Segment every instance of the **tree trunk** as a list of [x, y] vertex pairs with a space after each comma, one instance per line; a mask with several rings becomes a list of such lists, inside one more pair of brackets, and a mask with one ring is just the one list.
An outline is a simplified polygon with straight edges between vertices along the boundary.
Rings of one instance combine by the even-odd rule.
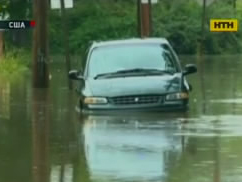
[[0, 31], [0, 62], [1, 60], [4, 56], [5, 52], [4, 40], [3, 31]]

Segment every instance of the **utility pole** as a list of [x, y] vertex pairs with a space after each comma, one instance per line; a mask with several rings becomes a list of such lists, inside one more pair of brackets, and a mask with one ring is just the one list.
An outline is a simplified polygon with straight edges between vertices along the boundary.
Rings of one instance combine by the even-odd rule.
[[143, 37], [149, 37], [151, 34], [151, 0], [142, 0], [137, 2], [140, 4], [138, 4], [138, 8], [140, 15], [139, 13], [140, 31], [140, 36]]
[[34, 12], [34, 18], [36, 22], [36, 26], [34, 30], [33, 37], [33, 87], [36, 88], [47, 88], [49, 84], [49, 79], [48, 58], [49, 60], [48, 53], [48, 41], [47, 20], [48, 16], [47, 14], [49, 1], [47, 0], [34, 0], [33, 6]]
[[[66, 14], [65, 4], [64, 0], [60, 0], [61, 8], [62, 23], [64, 34], [64, 42], [63, 42], [65, 49], [65, 56], [66, 62], [67, 76], [71, 68], [70, 54], [69, 47], [69, 39], [68, 30]], [[72, 89], [72, 83], [70, 79], [68, 79], [68, 83], [69, 89]]]
[[206, 0], [203, 0], [203, 7], [202, 16], [201, 31], [201, 35], [199, 47], [199, 54], [202, 55], [204, 50], [204, 46], [205, 34], [205, 29], [206, 13]]

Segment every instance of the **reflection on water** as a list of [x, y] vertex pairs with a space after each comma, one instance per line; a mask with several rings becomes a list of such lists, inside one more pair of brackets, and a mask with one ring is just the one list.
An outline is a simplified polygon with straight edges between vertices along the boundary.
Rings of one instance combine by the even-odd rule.
[[210, 100], [210, 102], [215, 103], [224, 104], [228, 103], [226, 104], [233, 104], [231, 103], [236, 104], [242, 104], [242, 98], [236, 98], [232, 99], [222, 99], [214, 100]]
[[90, 170], [93, 181], [98, 181], [102, 179], [102, 181], [110, 180], [111, 181], [115, 180], [142, 181], [160, 181], [161, 179], [165, 179], [167, 167], [166, 164], [174, 163], [182, 153], [183, 137], [172, 135], [178, 130], [180, 130], [180, 126], [172, 120], [168, 121], [163, 121], [159, 118], [147, 119], [145, 123], [139, 121], [139, 118], [122, 121], [122, 118], [114, 117], [109, 117], [108, 120], [101, 117], [91, 119], [87, 119], [84, 124], [83, 131], [85, 139], [85, 147], [87, 163]]
[[174, 182], [199, 182], [204, 181], [223, 182], [242, 181], [242, 149], [241, 145], [242, 115], [242, 79], [240, 75], [242, 64], [240, 56], [227, 56], [222, 57], [214, 56], [199, 58], [187, 57], [182, 58], [184, 64], [197, 61], [199, 72], [188, 78], [193, 87], [190, 103], [190, 110], [185, 113], [145, 113], [124, 115], [88, 116], [82, 116], [75, 112], [74, 108], [78, 98], [74, 92], [68, 90], [63, 64], [52, 65], [52, 77], [50, 89], [31, 89], [29, 78], [19, 78], [15, 81], [0, 77], [0, 182], [11, 181], [40, 182], [106, 182], [110, 181], [125, 182], [131, 181]]
[[7, 82], [4, 80], [0, 78], [0, 104], [1, 102], [0, 107], [0, 118], [9, 119], [10, 115], [10, 86], [9, 82]]
[[231, 137], [242, 136], [241, 130], [242, 126], [242, 115], [235, 115], [237, 116], [231, 115], [222, 115], [220, 116], [202, 116], [199, 118], [190, 118], [189, 120], [190, 122], [185, 125], [184, 128], [183, 133], [176, 133], [175, 135], [189, 136], [206, 137], [216, 136], [225, 137]]
[[49, 132], [50, 117], [49, 100], [49, 96], [47, 90], [43, 89], [44, 90], [37, 90], [33, 89], [32, 104], [32, 115], [31, 119], [32, 123], [32, 142], [33, 150], [32, 148], [33, 153], [32, 157], [33, 182], [49, 182], [49, 175], [50, 177], [49, 170], [50, 165], [49, 162], [49, 136], [50, 130]]

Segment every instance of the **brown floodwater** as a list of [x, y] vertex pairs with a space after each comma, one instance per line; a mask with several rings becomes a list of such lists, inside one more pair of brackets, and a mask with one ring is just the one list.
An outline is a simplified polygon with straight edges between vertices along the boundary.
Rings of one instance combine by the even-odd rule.
[[196, 63], [198, 67], [198, 73], [187, 77], [193, 88], [190, 100], [190, 110], [185, 113], [135, 113], [127, 115], [123, 113], [117, 115], [93, 116], [82, 116], [74, 110], [77, 102], [77, 96], [75, 91], [68, 91], [66, 73], [63, 61], [53, 62], [51, 66], [51, 80], [49, 89], [31, 89], [31, 74], [23, 75], [16, 75], [12, 77], [0, 76], [0, 182], [132, 182], [235, 182], [242, 181], [242, 55], [232, 56], [205, 56], [201, 58], [193, 56], [182, 56], [182, 64]]

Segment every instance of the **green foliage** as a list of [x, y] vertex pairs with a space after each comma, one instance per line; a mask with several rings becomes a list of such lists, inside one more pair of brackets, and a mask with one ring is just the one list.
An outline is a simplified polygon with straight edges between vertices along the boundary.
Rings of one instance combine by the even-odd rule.
[[242, 42], [241, 35], [242, 37], [241, 31], [236, 32], [238, 33], [228, 32], [223, 33], [215, 32], [209, 32], [209, 19], [215, 18], [217, 19], [221, 18], [224, 19], [237, 18], [240, 23], [242, 18], [240, 11], [239, 13], [239, 10], [236, 16], [233, 8], [229, 2], [229, 4], [225, 2], [221, 1], [219, 2], [221, 3], [216, 3], [211, 6], [208, 10], [207, 14], [208, 18], [205, 45], [207, 54], [208, 53], [231, 53], [235, 54], [237, 53], [241, 53], [242, 47]]
[[[100, 1], [102, 0], [88, 1], [79, 0], [75, 2], [75, 7], [67, 11], [68, 19], [68, 26], [70, 34], [70, 48], [72, 53], [80, 54], [86, 49], [91, 41], [98, 40], [120, 39], [132, 37], [137, 37], [137, 11], [135, 1], [116, 1], [112, 0]], [[201, 26], [202, 8], [195, 0], [164, 0], [152, 6], [153, 22], [153, 36], [158, 37], [166, 37], [174, 47], [177, 52], [181, 54], [196, 54], [201, 37]], [[242, 14], [238, 11], [236, 17], [235, 15], [233, 7], [230, 1], [218, 1], [206, 8], [205, 41], [204, 39], [205, 48], [204, 52], [207, 54], [234, 53], [240, 53], [242, 49], [241, 44], [242, 40], [241, 35], [241, 31], [237, 33], [214, 33], [209, 31], [209, 24], [210, 18], [235, 18], [242, 19]], [[63, 34], [61, 22], [60, 12], [51, 11], [50, 22], [50, 43], [52, 52], [58, 52], [63, 50]], [[237, 8], [242, 7], [242, 4], [237, 3]]]
[[27, 71], [29, 66], [30, 66], [30, 62], [31, 58], [30, 53], [23, 49], [13, 49], [12, 51], [8, 51], [5, 56], [5, 57], [0, 60], [0, 74], [6, 75], [7, 74], [18, 74]]
[[[69, 41], [71, 53], [81, 55], [92, 41], [116, 39], [121, 39], [133, 37], [137, 37], [137, 5], [136, 1], [124, 0], [74, 0], [74, 8], [65, 10], [68, 19]], [[202, 7], [194, 0], [162, 0], [157, 4], [152, 6], [152, 13], [153, 37], [166, 37], [171, 43], [175, 49], [180, 54], [196, 54], [201, 40], [201, 27]], [[242, 49], [242, 31], [235, 33], [217, 33], [209, 31], [209, 22], [211, 18], [237, 18], [240, 23], [240, 27], [242, 27], [242, 1], [236, 1], [236, 14], [231, 0], [219, 0], [212, 4], [206, 8], [206, 19], [204, 41], [204, 52], [207, 54], [218, 54], [241, 53]], [[58, 54], [63, 53], [64, 45], [62, 22], [60, 10], [49, 10], [49, 27], [50, 53]], [[26, 0], [11, 1], [7, 0], [1, 0], [4, 4], [6, 11], [12, 18], [31, 19], [32, 15], [32, 1]], [[20, 47], [31, 45], [31, 31], [26, 31], [26, 35], [8, 31], [5, 35], [6, 44], [18, 45]], [[24, 37], [22, 43], [18, 37]], [[18, 10], [20, 6], [22, 10]]]
[[[84, 51], [87, 47], [91, 41], [98, 40], [118, 39], [131, 37], [135, 37], [137, 28], [136, 23], [136, 15], [135, 4], [131, 4], [130, 2], [117, 2], [109, 0], [108, 2], [99, 1], [93, 2], [92, 1], [78, 2], [75, 4], [75, 8], [67, 11], [68, 19], [68, 26], [70, 34], [70, 48], [72, 53], [79, 53]], [[62, 29], [56, 27], [62, 27], [60, 13], [58, 12], [51, 12], [50, 20], [54, 21], [50, 23], [50, 39], [52, 47], [55, 52], [60, 50], [63, 44], [62, 40], [63, 34]]]
[[7, 13], [10, 1], [8, 0], [1, 0], [0, 3], [0, 20], [5, 18], [5, 17]]
[[[178, 2], [172, 1], [165, 1], [154, 8], [154, 36], [162, 37], [166, 37], [172, 44], [177, 52], [181, 54], [193, 54], [197, 53], [199, 41], [201, 40], [201, 27], [202, 7], [192, 0], [188, 0], [186, 1], [182, 0]], [[217, 1], [217, 2], [206, 8], [205, 36], [204, 45], [205, 43], [205, 48], [204, 52], [207, 54], [236, 53], [240, 53], [242, 49], [241, 44], [242, 41], [241, 36], [241, 30], [237, 33], [227, 33], [210, 32], [209, 27], [210, 19], [229, 18], [236, 18], [241, 21], [242, 17], [238, 12], [236, 17], [233, 8], [231, 4], [225, 1]]]
[[177, 52], [185, 54], [192, 54], [196, 53], [197, 40], [199, 36], [200, 30], [200, 23], [201, 25], [200, 17], [201, 11], [197, 4], [194, 1], [192, 2], [189, 1], [185, 2], [181, 2], [175, 3], [169, 6], [166, 6], [162, 3], [158, 4], [156, 8], [155, 6], [153, 15], [154, 19], [154, 36], [159, 37], [166, 37], [171, 43]]

